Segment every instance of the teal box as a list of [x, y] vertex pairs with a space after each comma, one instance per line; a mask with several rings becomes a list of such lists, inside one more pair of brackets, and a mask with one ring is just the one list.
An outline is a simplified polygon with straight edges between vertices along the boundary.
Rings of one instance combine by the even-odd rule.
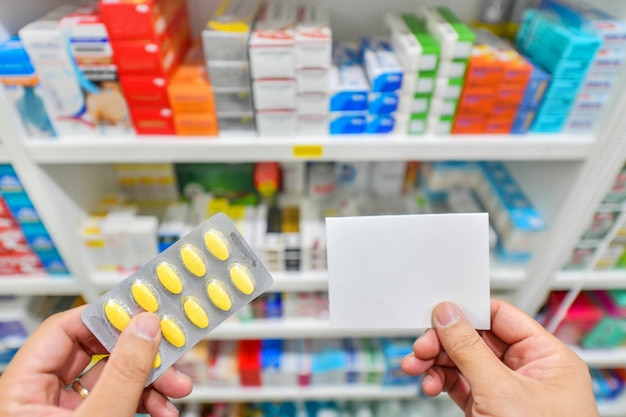
[[42, 222], [32, 202], [26, 193], [22, 191], [22, 192], [1, 193], [7, 205], [13, 216], [20, 224]]
[[0, 193], [11, 192], [23, 192], [23, 187], [21, 182], [12, 166], [8, 164], [0, 164]]
[[566, 121], [566, 116], [558, 115], [545, 115], [541, 114], [536, 116], [534, 121], [531, 127], [530, 131], [536, 133], [557, 133], [562, 131]]
[[583, 83], [583, 79], [567, 79], [559, 78], [553, 80], [549, 85], [546, 91], [545, 96], [545, 100], [554, 99], [570, 99], [574, 101], [577, 95], [577, 93]]
[[51, 250], [56, 248], [52, 239], [44, 225], [40, 222], [34, 222], [32, 223], [25, 223], [21, 224], [22, 231], [30, 247], [34, 250]]
[[536, 16], [534, 24], [534, 35], [541, 39], [542, 43], [546, 45], [550, 53], [568, 59], [578, 59], [591, 60], [601, 45], [601, 40], [592, 34], [583, 30], [567, 24], [550, 12], [543, 11]]
[[47, 273], [54, 275], [66, 275], [70, 273], [60, 254], [55, 248], [51, 250], [34, 250], [40, 259], [43, 266]]
[[603, 317], [600, 321], [584, 338], [581, 343], [584, 348], [592, 349], [597, 348], [612, 348], [620, 346], [626, 339], [626, 318]]
[[562, 97], [564, 98], [545, 98], [542, 103], [538, 112], [538, 114], [543, 115], [552, 115], [567, 116], [571, 109], [574, 104], [574, 98]]

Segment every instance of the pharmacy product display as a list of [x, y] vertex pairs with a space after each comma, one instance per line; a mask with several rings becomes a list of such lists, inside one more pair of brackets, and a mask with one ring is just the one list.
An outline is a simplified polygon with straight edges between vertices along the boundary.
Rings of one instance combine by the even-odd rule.
[[68, 275], [68, 270], [52, 238], [49, 234], [39, 215], [16, 173], [11, 165], [0, 165], [0, 275], [25, 275], [40, 274], [44, 272], [55, 275]]
[[[324, 271], [326, 267], [325, 216], [340, 216], [458, 212], [489, 212], [491, 221], [490, 244], [494, 256], [501, 262], [522, 265], [530, 259], [534, 247], [546, 228], [546, 221], [502, 162], [437, 162], [395, 161], [361, 162], [338, 161], [333, 162], [287, 163], [197, 164], [117, 164], [115, 170], [118, 177], [119, 194], [103, 197], [98, 207], [85, 221], [80, 230], [85, 256], [94, 271], [133, 271], [160, 252], [166, 249], [213, 213], [222, 212], [227, 214], [264, 264], [272, 271]], [[159, 208], [163, 209], [161, 215], [149, 214]]]
[[513, 43], [483, 27], [498, 28], [488, 24], [476, 29], [459, 19], [449, 7], [423, 6], [411, 11], [383, 15], [384, 36], [360, 36], [360, 41], [350, 44], [333, 36], [330, 8], [322, 4], [301, 4], [296, 0], [222, 0], [193, 42], [185, 1], [145, 0], [139, 5], [122, 1], [91, 0], [78, 8], [65, 4], [19, 30], [19, 36], [0, 46], [0, 56], [9, 63], [0, 73], [6, 90], [32, 136], [113, 135], [132, 133], [152, 135], [215, 136], [227, 133], [278, 136], [353, 134], [433, 134], [590, 132], [605, 105], [624, 60], [626, 24], [592, 7], [563, 0], [545, 1], [541, 9], [515, 10], [520, 22]]

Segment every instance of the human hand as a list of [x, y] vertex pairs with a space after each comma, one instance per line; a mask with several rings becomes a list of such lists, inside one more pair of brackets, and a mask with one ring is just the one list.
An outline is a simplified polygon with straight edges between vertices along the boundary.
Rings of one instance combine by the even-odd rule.
[[13, 416], [96, 417], [101, 416], [134, 417], [136, 412], [148, 412], [153, 417], [174, 417], [179, 413], [167, 397], [180, 398], [190, 394], [192, 387], [191, 379], [170, 368], [149, 387], [145, 388], [160, 341], [160, 321], [154, 313], [142, 313], [134, 317], [122, 333], [108, 360], [98, 362], [79, 380], [90, 392], [84, 400], [76, 391], [64, 389], [89, 365], [92, 355], [108, 353], [82, 322], [80, 316], [85, 307], [79, 307], [50, 317], [33, 333], [17, 353], [0, 378], [0, 416]]
[[422, 389], [426, 395], [435, 396], [445, 391], [469, 417], [489, 416], [524, 417], [531, 416], [598, 417], [598, 411], [593, 394], [590, 375], [587, 365], [570, 349], [533, 319], [507, 302], [491, 299], [491, 331], [477, 332], [453, 303], [438, 304], [433, 311], [433, 328], [426, 331], [413, 345], [413, 353], [403, 358], [402, 368], [408, 375], [424, 375]]

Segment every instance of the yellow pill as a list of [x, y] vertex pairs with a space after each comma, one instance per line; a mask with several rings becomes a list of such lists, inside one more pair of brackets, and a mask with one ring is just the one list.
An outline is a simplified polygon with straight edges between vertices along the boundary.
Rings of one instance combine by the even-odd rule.
[[157, 276], [161, 284], [169, 291], [174, 294], [180, 294], [183, 288], [182, 282], [177, 272], [173, 268], [172, 266], [166, 263], [160, 263], [156, 269]]
[[153, 369], [159, 368], [162, 362], [162, 361], [161, 357], [159, 353], [157, 353], [152, 365]]
[[246, 267], [240, 264], [236, 264], [231, 267], [229, 272], [230, 274], [231, 281], [236, 288], [244, 294], [249, 295], [254, 291], [254, 283]]
[[186, 341], [185, 335], [182, 330], [176, 322], [168, 317], [166, 317], [161, 320], [161, 331], [166, 340], [174, 346], [180, 348], [184, 346]]
[[107, 318], [114, 328], [121, 332], [127, 326], [131, 319], [130, 315], [125, 308], [113, 301], [108, 301], [104, 307], [105, 313]]
[[208, 315], [195, 298], [189, 297], [184, 301], [183, 306], [184, 311], [189, 320], [196, 326], [202, 329], [206, 328], [209, 324], [209, 320]]
[[145, 310], [151, 312], [156, 312], [159, 306], [158, 301], [152, 290], [145, 284], [141, 282], [137, 281], [132, 285], [131, 290], [132, 295], [137, 304]]
[[208, 284], [207, 289], [208, 296], [212, 303], [218, 308], [224, 311], [230, 310], [232, 303], [229, 295], [222, 285], [218, 281], [213, 281]]
[[226, 242], [223, 237], [221, 233], [217, 231], [212, 229], [212, 230], [207, 231], [204, 237], [206, 247], [218, 260], [224, 261], [229, 258], [229, 250]]
[[196, 276], [200, 277], [205, 275], [206, 271], [206, 267], [202, 258], [198, 252], [193, 246], [189, 245], [184, 245], [180, 251], [181, 259], [183, 263], [189, 272]]

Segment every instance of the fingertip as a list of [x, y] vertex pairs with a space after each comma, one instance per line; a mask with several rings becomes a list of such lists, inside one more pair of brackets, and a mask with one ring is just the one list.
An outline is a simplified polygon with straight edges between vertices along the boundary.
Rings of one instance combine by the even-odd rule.
[[441, 327], [446, 328], [452, 326], [457, 323], [461, 320], [462, 314], [460, 310], [454, 303], [448, 302], [443, 302], [436, 305], [433, 311], [432, 316], [433, 325], [436, 327]]
[[434, 397], [439, 395], [442, 391], [443, 385], [443, 381], [441, 381], [437, 374], [431, 370], [427, 371], [422, 380], [422, 390], [427, 396]]

